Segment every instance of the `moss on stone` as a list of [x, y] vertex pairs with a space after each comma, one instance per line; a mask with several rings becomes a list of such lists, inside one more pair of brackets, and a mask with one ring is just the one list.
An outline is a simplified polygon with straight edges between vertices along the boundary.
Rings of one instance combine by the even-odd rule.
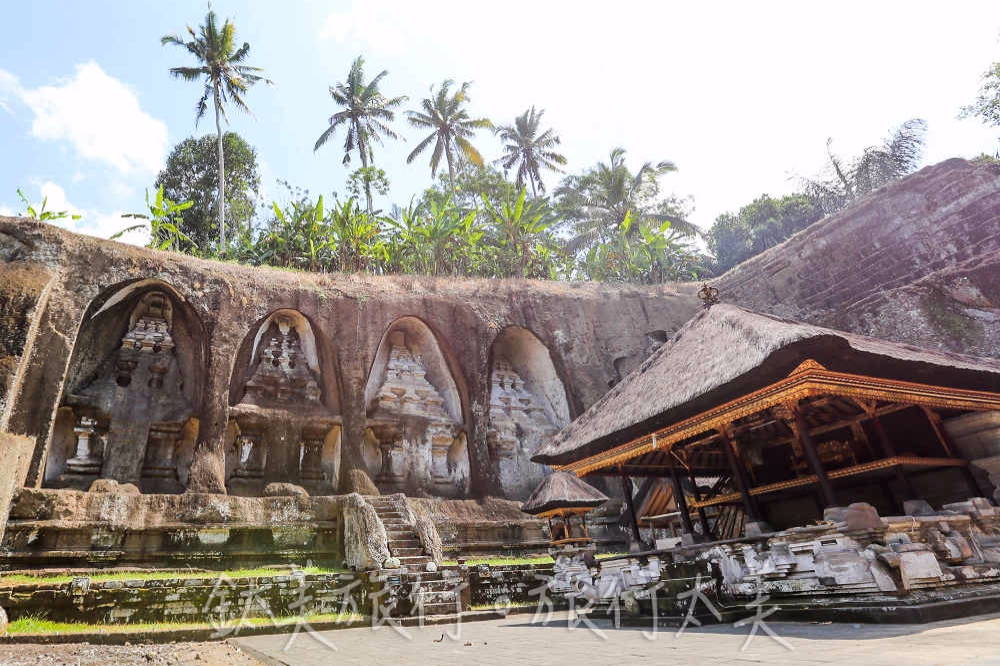
[[982, 323], [963, 314], [955, 309], [954, 302], [938, 289], [934, 288], [924, 293], [919, 302], [920, 309], [926, 320], [936, 332], [943, 336], [945, 345], [950, 349], [965, 353], [973, 353], [976, 348], [984, 344], [985, 340], [985, 331]]

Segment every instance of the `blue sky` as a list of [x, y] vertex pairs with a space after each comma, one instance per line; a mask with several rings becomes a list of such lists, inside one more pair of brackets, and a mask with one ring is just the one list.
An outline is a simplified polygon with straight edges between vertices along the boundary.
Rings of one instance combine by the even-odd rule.
[[[892, 126], [917, 115], [929, 121], [926, 163], [998, 150], [1000, 131], [955, 116], [975, 96], [981, 73], [1000, 56], [1000, 2], [683, 3], [679, 2], [326, 2], [213, 2], [218, 15], [235, 19], [238, 39], [251, 42], [251, 63], [264, 67], [275, 88], [255, 87], [247, 97], [256, 117], [231, 112], [232, 127], [257, 148], [267, 197], [279, 197], [278, 177], [316, 193], [343, 192], [347, 171], [341, 165], [340, 136], [314, 155], [312, 147], [334, 109], [326, 87], [344, 79], [353, 57], [364, 54], [370, 75], [388, 68], [384, 92], [411, 96], [410, 108], [440, 80], [473, 81], [471, 111], [504, 124], [531, 105], [546, 109], [545, 119], [561, 136], [571, 172], [601, 161], [615, 145], [627, 148], [631, 164], [670, 158], [680, 170], [664, 179], [664, 190], [693, 197], [693, 220], [706, 228], [719, 213], [738, 208], [762, 193], [779, 194], [793, 190], [795, 175], [811, 175], [823, 166], [827, 136], [842, 155], [881, 140]], [[65, 224], [80, 231], [105, 236], [127, 225], [118, 215], [142, 209], [144, 188], [150, 187], [171, 146], [187, 136], [214, 131], [209, 117], [196, 130], [193, 113], [200, 86], [169, 78], [168, 67], [190, 63], [184, 50], [159, 45], [159, 37], [202, 22], [205, 2], [0, 0], [0, 213], [21, 210], [14, 190], [21, 186], [33, 202], [48, 194], [51, 206], [78, 210], [83, 219]], [[376, 160], [393, 181], [390, 196], [377, 204], [405, 203], [431, 181], [425, 157], [407, 166], [404, 158], [422, 136], [400, 117], [395, 126], [407, 140], [376, 149]], [[487, 158], [499, 157], [499, 142], [485, 131], [476, 143]]]

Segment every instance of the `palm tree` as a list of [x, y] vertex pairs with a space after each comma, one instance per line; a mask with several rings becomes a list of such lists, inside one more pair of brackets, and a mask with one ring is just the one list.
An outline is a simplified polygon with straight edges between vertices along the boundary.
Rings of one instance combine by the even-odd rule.
[[[330, 87], [329, 92], [334, 101], [344, 109], [329, 117], [329, 126], [315, 142], [314, 152], [326, 143], [341, 125], [347, 126], [347, 134], [345, 139], [343, 165], [350, 165], [352, 151], [357, 151], [365, 170], [374, 159], [372, 142], [382, 145], [382, 134], [394, 139], [399, 137], [387, 124], [396, 118], [393, 109], [407, 100], [406, 95], [388, 99], [379, 90], [379, 83], [388, 73], [385, 69], [366, 84], [364, 80], [364, 59], [359, 55], [353, 62], [346, 81]], [[370, 178], [365, 178], [365, 187], [368, 213], [372, 214], [372, 202]]]
[[819, 203], [825, 214], [832, 214], [888, 183], [901, 178], [915, 171], [921, 163], [927, 128], [927, 123], [922, 119], [914, 117], [892, 130], [889, 137], [880, 145], [870, 146], [852, 160], [845, 161], [832, 151], [832, 137], [827, 142], [827, 151], [829, 163], [827, 173], [816, 179], [803, 179], [807, 195]]
[[422, 111], [408, 111], [408, 118], [411, 126], [432, 130], [430, 134], [417, 145], [407, 158], [409, 164], [426, 149], [431, 143], [436, 141], [430, 162], [432, 177], [436, 175], [443, 154], [448, 166], [450, 188], [454, 194], [455, 163], [463, 156], [475, 165], [483, 166], [483, 160], [481, 154], [469, 141], [477, 129], [487, 128], [492, 130], [493, 124], [486, 118], [471, 118], [464, 106], [469, 100], [468, 91], [471, 83], [466, 81], [454, 95], [448, 95], [454, 80], [445, 80], [435, 94], [433, 85], [431, 89], [431, 97], [421, 100]]
[[518, 164], [516, 183], [518, 190], [525, 185], [525, 180], [529, 181], [533, 197], [537, 197], [536, 185], [544, 194], [545, 188], [540, 175], [541, 167], [559, 172], [558, 165], [564, 165], [568, 162], [564, 156], [553, 151], [553, 148], [562, 142], [552, 129], [540, 131], [540, 123], [544, 110], [536, 111], [534, 106], [515, 119], [514, 124], [499, 127], [497, 131], [503, 141], [505, 154], [499, 161], [506, 171]]
[[672, 231], [684, 235], [696, 235], [697, 227], [669, 210], [670, 205], [656, 207], [652, 204], [659, 192], [658, 180], [663, 175], [678, 170], [672, 161], [645, 162], [634, 175], [625, 164], [625, 148], [616, 148], [611, 151], [609, 163], [602, 162], [582, 174], [566, 178], [555, 193], [560, 199], [559, 205], [566, 217], [575, 222], [574, 237], [570, 242], [570, 249], [575, 250], [597, 243], [609, 243], [630, 215], [640, 224], [629, 227], [637, 232], [643, 222], [670, 223]]
[[218, 218], [220, 238], [220, 253], [224, 253], [226, 248], [225, 233], [225, 173], [221, 119], [228, 121], [224, 105], [230, 101], [239, 109], [251, 113], [243, 98], [249, 87], [263, 80], [269, 85], [273, 83], [259, 74], [263, 69], [244, 64], [251, 46], [245, 41], [241, 47], [236, 47], [234, 24], [228, 18], [219, 30], [214, 11], [210, 9], [197, 33], [191, 26], [186, 27], [191, 38], [188, 42], [175, 35], [168, 35], [161, 38], [161, 45], [172, 44], [186, 48], [200, 64], [193, 67], [174, 67], [169, 70], [173, 76], [189, 81], [196, 81], [204, 76], [204, 91], [196, 106], [196, 126], [206, 112], [209, 97], [214, 105], [217, 134], [218, 156]]

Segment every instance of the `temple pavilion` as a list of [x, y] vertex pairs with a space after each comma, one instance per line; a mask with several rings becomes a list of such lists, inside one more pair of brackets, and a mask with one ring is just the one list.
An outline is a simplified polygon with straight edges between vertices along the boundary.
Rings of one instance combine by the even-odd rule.
[[533, 459], [582, 478], [620, 477], [633, 532], [639, 535], [632, 480], [637, 478], [647, 494], [642, 503], [665, 516], [677, 516], [688, 540], [722, 540], [809, 524], [822, 518], [826, 508], [868, 501], [884, 515], [902, 515], [927, 504], [938, 505], [991, 494], [949, 434], [949, 422], [971, 412], [1000, 410], [1000, 362], [902, 345], [765, 315], [727, 304], [716, 304], [701, 311], [645, 362], [582, 415], [538, 449]]
[[573, 543], [588, 543], [592, 541], [586, 521], [586, 515], [608, 500], [608, 497], [573, 474], [568, 472], [556, 471], [545, 478], [521, 507], [523, 512], [549, 520], [550, 543], [554, 546]]

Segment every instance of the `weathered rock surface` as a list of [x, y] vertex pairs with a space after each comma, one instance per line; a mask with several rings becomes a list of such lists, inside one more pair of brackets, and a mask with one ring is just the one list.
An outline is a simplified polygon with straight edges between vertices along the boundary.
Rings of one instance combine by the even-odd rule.
[[[190, 403], [190, 419], [171, 417], [180, 428], [174, 462], [180, 486], [196, 492], [224, 493], [241, 461], [234, 460], [249, 434], [244, 424], [235, 430], [233, 409], [238, 406], [265, 421], [273, 408], [239, 401], [262, 354], [255, 350], [263, 325], [277, 312], [297, 313], [315, 339], [311, 350], [298, 327], [306, 362], [316, 357], [326, 415], [338, 425], [317, 445], [339, 457], [340, 466], [323, 466], [324, 482], [338, 488], [350, 469], [363, 469], [373, 479], [382, 471], [377, 441], [373, 443], [365, 389], [390, 345], [385, 339], [405, 321], [417, 321], [429, 333], [420, 354], [427, 379], [455, 412], [455, 443], [435, 448], [431, 476], [468, 467], [468, 495], [500, 494], [504, 486], [487, 442], [492, 386], [490, 375], [494, 341], [513, 326], [528, 334], [505, 338], [504, 354], [513, 365], [526, 336], [549, 354], [553, 371], [538, 381], [560, 383], [571, 418], [596, 401], [630, 364], [637, 364], [649, 352], [650, 340], [668, 336], [696, 311], [695, 285], [634, 286], [507, 280], [495, 281], [296, 273], [211, 262], [84, 237], [33, 221], [0, 217], [3, 301], [20, 304], [0, 321], [0, 339], [16, 341], [0, 349], [0, 364], [17, 371], [1, 375], [4, 407], [0, 430], [34, 437], [38, 441], [27, 484], [54, 483], [75, 451], [74, 416], [68, 393], [104, 368], [119, 380], [101, 395], [123, 388], [122, 370], [132, 359], [114, 358], [116, 347], [129, 338], [143, 298], [155, 290], [170, 301], [172, 350], [183, 380], [184, 399]], [[262, 481], [302, 483], [306, 458], [271, 446]], [[297, 430], [269, 428], [264, 436], [294, 446]], [[400, 416], [403, 442], [412, 426], [409, 413]], [[127, 462], [134, 477], [144, 460], [134, 455]], [[139, 450], [146, 429], [136, 429]]]
[[287, 483], [270, 483], [263, 489], [263, 496], [268, 497], [308, 497], [309, 493], [303, 488], [295, 484]]
[[716, 282], [723, 299], [752, 309], [835, 328], [921, 346], [983, 356], [1000, 356], [1000, 166], [953, 159], [925, 168], [911, 176], [883, 188], [857, 204], [815, 224], [781, 244], [733, 268]]

